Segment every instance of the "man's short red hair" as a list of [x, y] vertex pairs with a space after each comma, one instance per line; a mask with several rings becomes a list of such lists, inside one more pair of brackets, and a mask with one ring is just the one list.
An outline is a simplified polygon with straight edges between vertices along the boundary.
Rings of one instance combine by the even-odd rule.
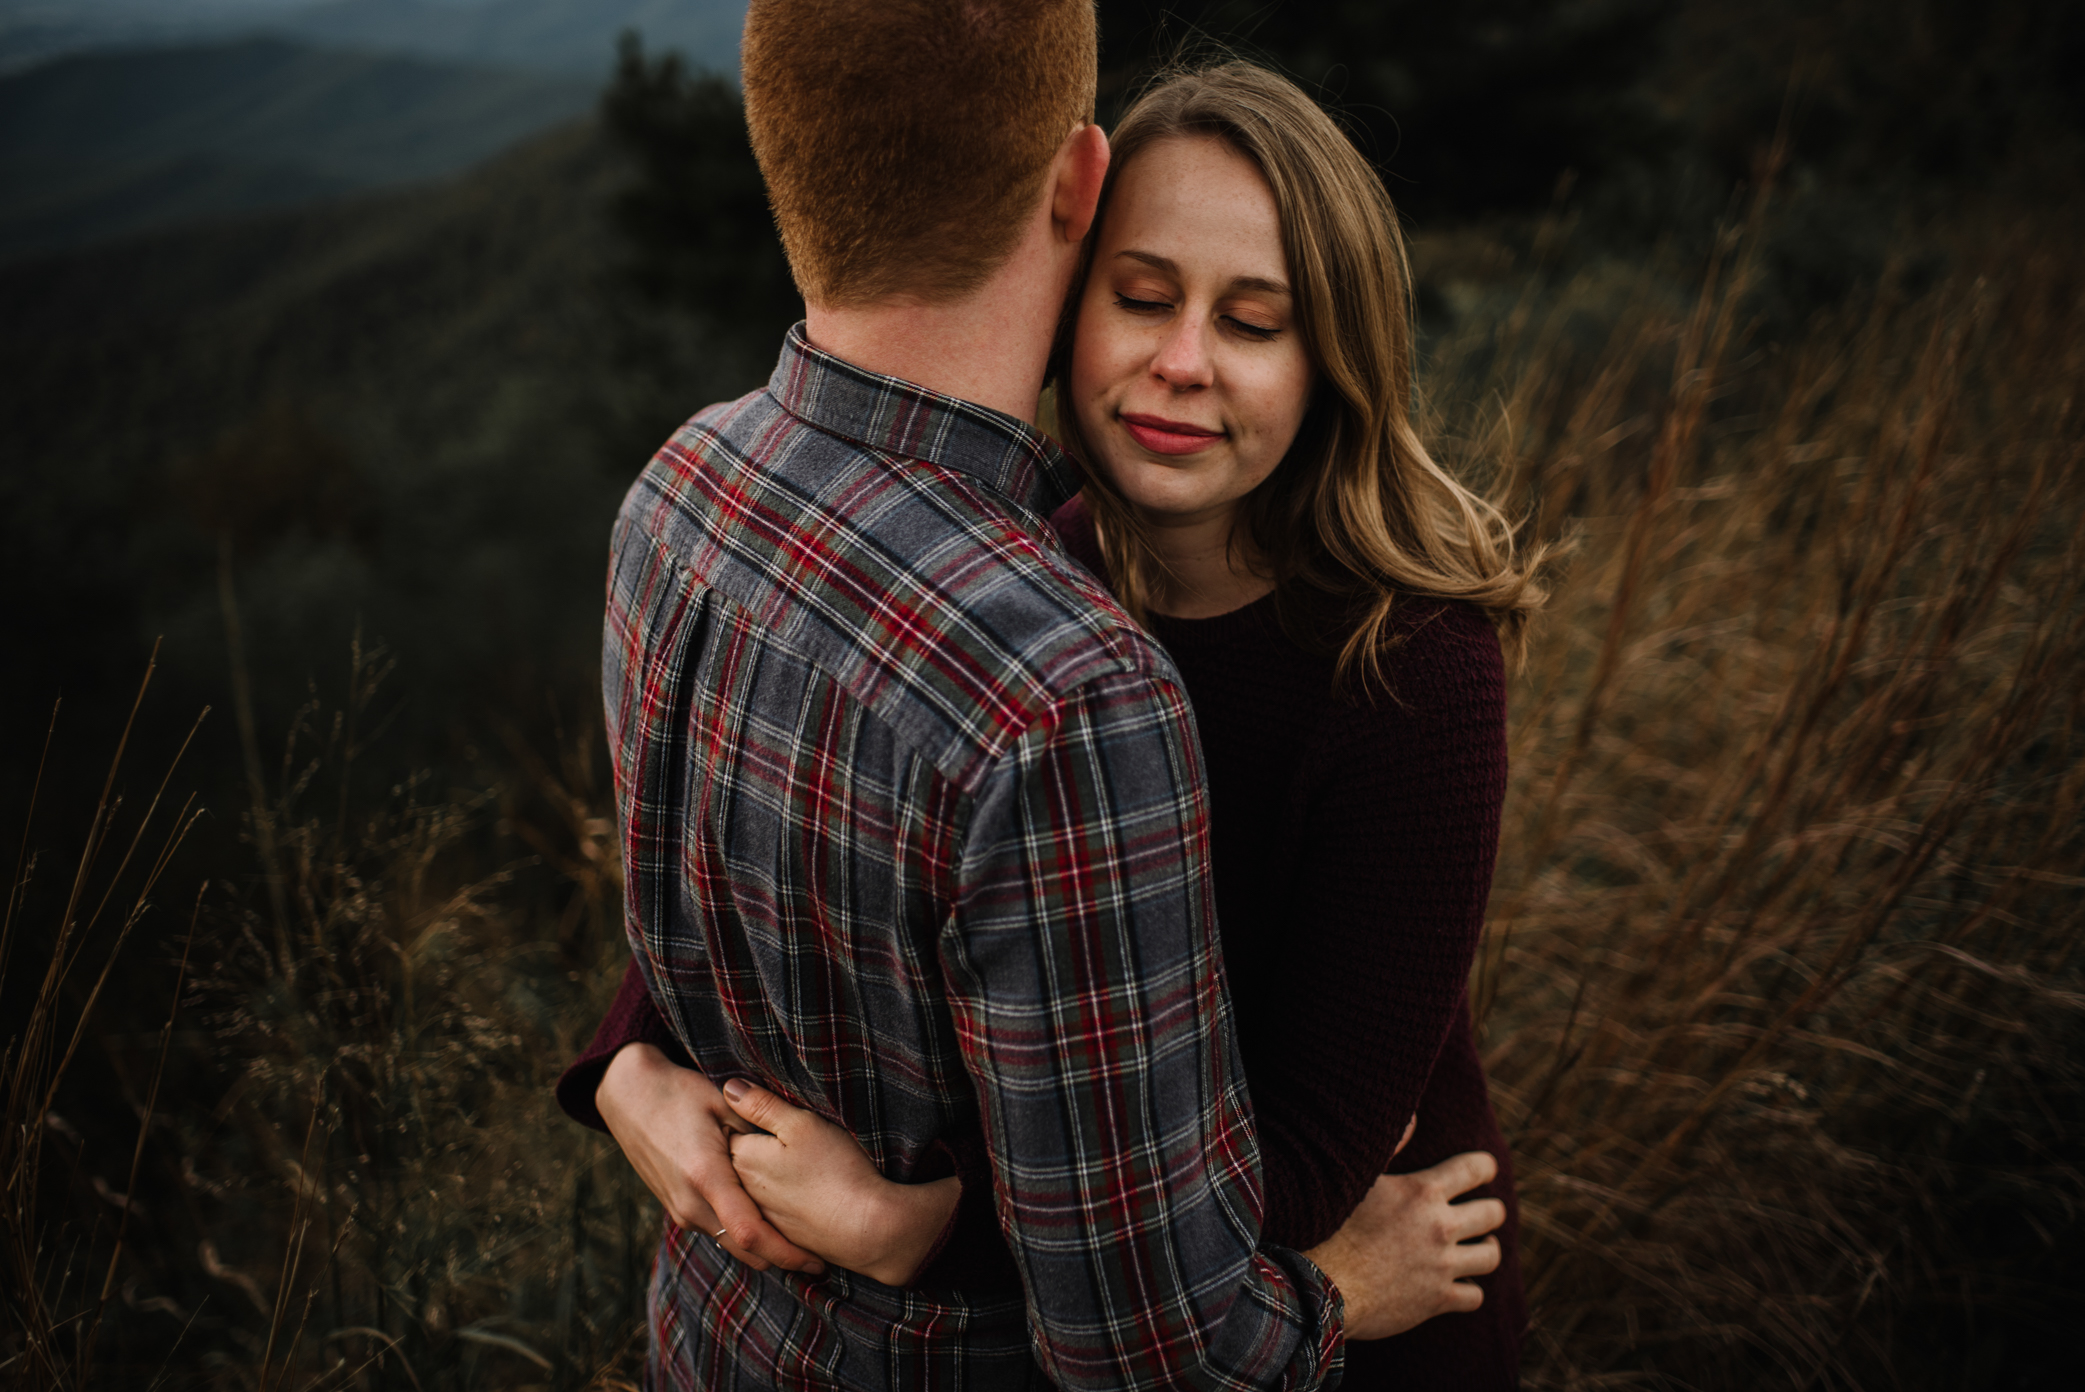
[[1091, 118], [1097, 77], [1097, 28], [1091, 0], [751, 0], [745, 30], [741, 69], [751, 136], [798, 288], [812, 303], [845, 308], [900, 294], [945, 301], [977, 287], [1010, 255], [1054, 155], [1075, 124]]

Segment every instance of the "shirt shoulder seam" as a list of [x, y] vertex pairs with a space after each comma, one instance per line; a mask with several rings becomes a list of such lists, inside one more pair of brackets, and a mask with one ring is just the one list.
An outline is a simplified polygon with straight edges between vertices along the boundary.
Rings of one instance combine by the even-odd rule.
[[[1142, 678], [1173, 692], [1184, 706], [1188, 703], [1184, 688], [1156, 662], [1139, 659], [1128, 650], [1136, 641], [1114, 627], [1088, 637], [1102, 659], [1062, 690], [1051, 690], [1027, 720], [1003, 726], [998, 739], [978, 746], [977, 774], [968, 787], [907, 732], [883, 716], [872, 704], [861, 699], [815, 650], [789, 639], [786, 628], [763, 627], [763, 640], [818, 672], [900, 745], [935, 770], [967, 804], [975, 798], [975, 791], [1039, 726], [1054, 722], [1093, 686], [1108, 681]], [[742, 615], [750, 612], [749, 607], [730, 590], [699, 577], [656, 531], [634, 518], [630, 521], [659, 564], [669, 568], [685, 585], [711, 590]]]

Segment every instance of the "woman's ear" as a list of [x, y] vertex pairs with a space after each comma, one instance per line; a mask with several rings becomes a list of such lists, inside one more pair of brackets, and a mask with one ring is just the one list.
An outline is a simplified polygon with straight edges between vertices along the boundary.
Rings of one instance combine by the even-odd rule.
[[1091, 228], [1109, 162], [1109, 148], [1105, 132], [1095, 123], [1083, 123], [1068, 135], [1053, 164], [1052, 219], [1059, 237], [1068, 244], [1080, 243]]

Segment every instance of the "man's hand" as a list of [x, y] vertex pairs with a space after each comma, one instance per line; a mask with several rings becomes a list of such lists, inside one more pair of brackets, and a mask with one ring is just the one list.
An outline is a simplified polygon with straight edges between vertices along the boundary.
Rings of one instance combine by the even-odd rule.
[[713, 1235], [731, 1255], [761, 1271], [772, 1265], [812, 1275], [823, 1274], [823, 1262], [782, 1237], [743, 1188], [732, 1165], [728, 1144], [731, 1132], [750, 1129], [734, 1113], [719, 1090], [701, 1072], [676, 1065], [655, 1046], [640, 1043], [623, 1046], [612, 1059], [596, 1091], [596, 1106], [625, 1155], [676, 1226]]
[[1403, 1175], [1382, 1175], [1339, 1232], [1306, 1254], [1338, 1285], [1346, 1304], [1346, 1337], [1351, 1340], [1379, 1339], [1404, 1332], [1440, 1313], [1473, 1311], [1482, 1304], [1483, 1290], [1463, 1278], [1493, 1272], [1502, 1260], [1497, 1238], [1467, 1241], [1495, 1230], [1505, 1221], [1505, 1204], [1490, 1198], [1457, 1204], [1454, 1198], [1496, 1177], [1497, 1161], [1489, 1152], [1459, 1154], [1432, 1168]]

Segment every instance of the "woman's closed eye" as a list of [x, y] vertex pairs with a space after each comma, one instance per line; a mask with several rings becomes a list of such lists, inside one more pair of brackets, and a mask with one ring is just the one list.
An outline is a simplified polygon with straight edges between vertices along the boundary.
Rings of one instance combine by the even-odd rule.
[[1282, 331], [1279, 327], [1272, 327], [1252, 323], [1227, 314], [1222, 320], [1227, 326], [1256, 341], [1269, 341], [1278, 337]]
[[[1125, 292], [1117, 292], [1114, 301], [1117, 307], [1133, 314], [1148, 316], [1170, 313], [1176, 306], [1169, 300], [1139, 297]], [[1279, 327], [1256, 324], [1233, 315], [1220, 315], [1219, 322], [1228, 329], [1254, 341], [1269, 341], [1278, 337], [1283, 330]]]

